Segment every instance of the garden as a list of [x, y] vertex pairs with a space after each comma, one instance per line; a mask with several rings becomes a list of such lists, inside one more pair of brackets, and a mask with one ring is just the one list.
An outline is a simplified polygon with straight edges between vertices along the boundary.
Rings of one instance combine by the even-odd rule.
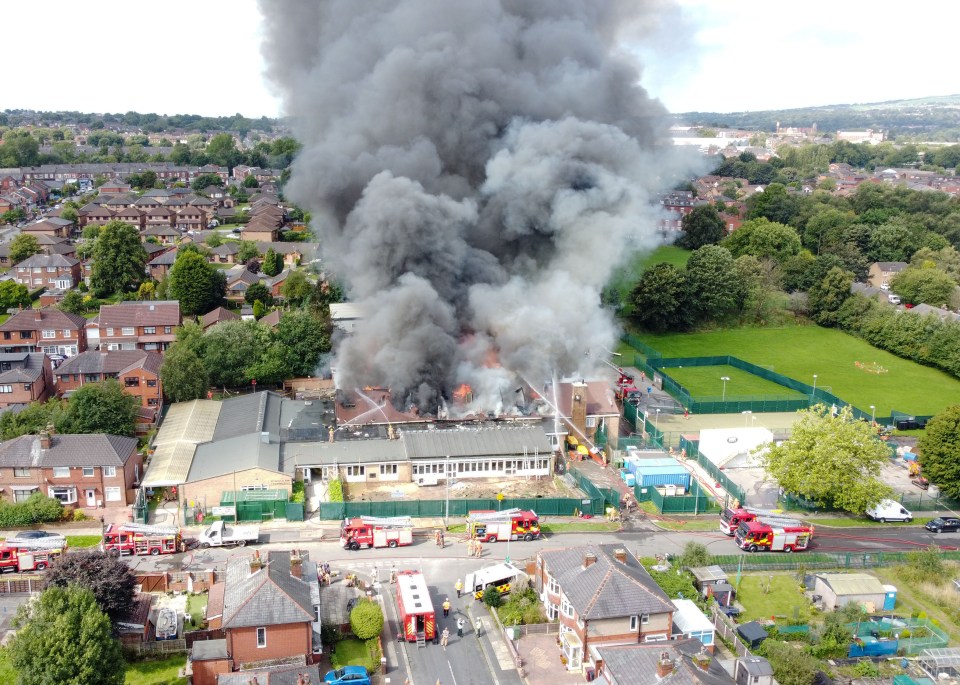
[[354, 606], [350, 613], [350, 625], [353, 636], [346, 636], [333, 626], [322, 626], [321, 640], [331, 649], [330, 653], [331, 665], [335, 670], [348, 665], [364, 666], [370, 674], [380, 670], [382, 653], [380, 636], [384, 623], [384, 617], [380, 605], [369, 599], [363, 599]]

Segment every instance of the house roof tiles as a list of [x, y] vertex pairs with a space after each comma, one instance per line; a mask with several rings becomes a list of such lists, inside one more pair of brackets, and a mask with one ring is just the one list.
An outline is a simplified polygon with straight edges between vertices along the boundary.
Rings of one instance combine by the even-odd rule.
[[290, 574], [290, 552], [269, 552], [262, 568], [252, 573], [249, 558], [235, 559], [228, 564], [224, 595], [224, 607], [222, 625], [224, 629], [244, 627], [313, 622], [313, 610], [308, 583]]
[[8, 441], [0, 445], [0, 465], [8, 467], [82, 467], [123, 466], [136, 451], [138, 442], [136, 438], [101, 434], [79, 435], [66, 434], [50, 436], [51, 445], [48, 449], [41, 448], [41, 438], [36, 435], [25, 435]]

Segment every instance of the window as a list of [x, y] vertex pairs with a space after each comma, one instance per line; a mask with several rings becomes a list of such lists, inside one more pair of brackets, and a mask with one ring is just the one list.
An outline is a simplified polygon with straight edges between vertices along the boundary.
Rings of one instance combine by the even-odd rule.
[[63, 337], [67, 338], [72, 337], [72, 331], [68, 329], [64, 329], [62, 332]]
[[380, 464], [380, 475], [397, 475], [397, 464]]
[[56, 337], [56, 331], [54, 330], [43, 330], [42, 333], [42, 337], [47, 339]]
[[639, 627], [639, 616], [633, 615], [635, 616], [630, 616], [630, 632], [634, 632], [638, 631]]
[[103, 477], [116, 477], [116, 466], [104, 466], [103, 469]]
[[11, 393], [12, 391], [12, 386], [10, 385], [0, 385], [0, 393]]
[[47, 273], [56, 273], [57, 269], [58, 268], [51, 266], [47, 266], [46, 269]]
[[84, 375], [84, 380], [87, 382], [97, 382], [101, 380], [100, 374], [89, 373]]
[[167, 334], [171, 334], [172, 332], [172, 327], [170, 326], [165, 326], [164, 329], [164, 333]]
[[148, 406], [159, 406], [159, 398], [153, 397], [152, 398], [148, 398], [147, 402]]
[[53, 467], [53, 478], [69, 478], [70, 474], [70, 467]]
[[347, 466], [347, 476], [361, 476], [365, 475], [365, 466], [361, 465], [356, 466]]
[[595, 427], [597, 422], [597, 418], [595, 417], [587, 417], [586, 422], [586, 427], [590, 428]]
[[27, 330], [24, 330], [20, 331], [20, 338], [23, 339], [31, 339], [32, 337], [32, 331]]
[[546, 612], [548, 619], [552, 621], [557, 620], [559, 613], [559, 607], [555, 604], [547, 602], [546, 607]]
[[122, 327], [121, 332], [122, 335], [126, 336], [130, 336], [135, 335], [135, 328], [133, 327]]
[[49, 487], [48, 492], [49, 496], [59, 500], [63, 504], [73, 504], [77, 502], [77, 491], [75, 487]]
[[82, 467], [82, 473], [83, 477], [95, 477], [95, 469], [92, 467]]
[[266, 631], [265, 627], [260, 627], [256, 629], [257, 643], [257, 648], [266, 648]]
[[15, 489], [13, 492], [14, 498], [14, 502], [23, 502], [25, 501], [36, 492], [36, 489]]
[[114, 334], [114, 330], [112, 327], [108, 327], [106, 330], [106, 335], [109, 336], [113, 336]]
[[147, 387], [153, 388], [157, 387], [157, 380], [155, 379], [147, 379], [146, 383]]
[[156, 327], [152, 326], [148, 326], [144, 327], [143, 332], [146, 335], [151, 335], [156, 333]]
[[24, 383], [23, 386], [24, 391], [31, 391], [32, 389], [32, 383]]
[[574, 609], [565, 596], [561, 596], [561, 606], [560, 608], [561, 612], [565, 617], [572, 618], [574, 614]]
[[14, 478], [27, 478], [31, 477], [31, 470], [28, 468], [14, 468]]
[[121, 501], [121, 487], [105, 487], [105, 497], [106, 501]]
[[125, 377], [124, 380], [125, 387], [139, 387], [140, 383], [139, 378], [135, 377]]
[[641, 614], [640, 617], [640, 622], [643, 626], [649, 623], [649, 614]]

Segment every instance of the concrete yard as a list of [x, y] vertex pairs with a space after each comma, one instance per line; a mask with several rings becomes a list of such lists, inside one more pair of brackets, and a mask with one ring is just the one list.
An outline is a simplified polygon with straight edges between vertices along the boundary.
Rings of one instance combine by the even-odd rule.
[[515, 477], [480, 479], [463, 479], [451, 484], [448, 492], [443, 482], [436, 486], [420, 486], [415, 483], [392, 482], [370, 483], [344, 483], [344, 493], [346, 501], [400, 501], [417, 499], [424, 500], [442, 500], [447, 497], [461, 499], [472, 499], [495, 498], [498, 493], [502, 493], [506, 498], [563, 497], [585, 497], [578, 489], [572, 489], [559, 478], [549, 476], [524, 478]]

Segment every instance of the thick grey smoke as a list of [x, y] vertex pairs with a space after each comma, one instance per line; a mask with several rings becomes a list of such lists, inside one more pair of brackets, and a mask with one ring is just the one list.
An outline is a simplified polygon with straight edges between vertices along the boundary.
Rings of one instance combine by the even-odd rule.
[[333, 0], [329, 2], [261, 0], [269, 76], [281, 91], [302, 149], [285, 192], [292, 200], [312, 210], [326, 266], [346, 282], [350, 298], [362, 303], [370, 314], [338, 348], [336, 365], [340, 387], [386, 385], [404, 400], [432, 409], [462, 381], [473, 385], [477, 404], [493, 409], [512, 380], [491, 358], [536, 383], [554, 373], [590, 373], [600, 351], [613, 345], [617, 327], [600, 304], [600, 292], [614, 270], [636, 250], [656, 244], [657, 209], [654, 194], [675, 184], [687, 166], [660, 140], [666, 112], [638, 86], [639, 72], [617, 48], [623, 32], [653, 25], [666, 4], [633, 0]]

